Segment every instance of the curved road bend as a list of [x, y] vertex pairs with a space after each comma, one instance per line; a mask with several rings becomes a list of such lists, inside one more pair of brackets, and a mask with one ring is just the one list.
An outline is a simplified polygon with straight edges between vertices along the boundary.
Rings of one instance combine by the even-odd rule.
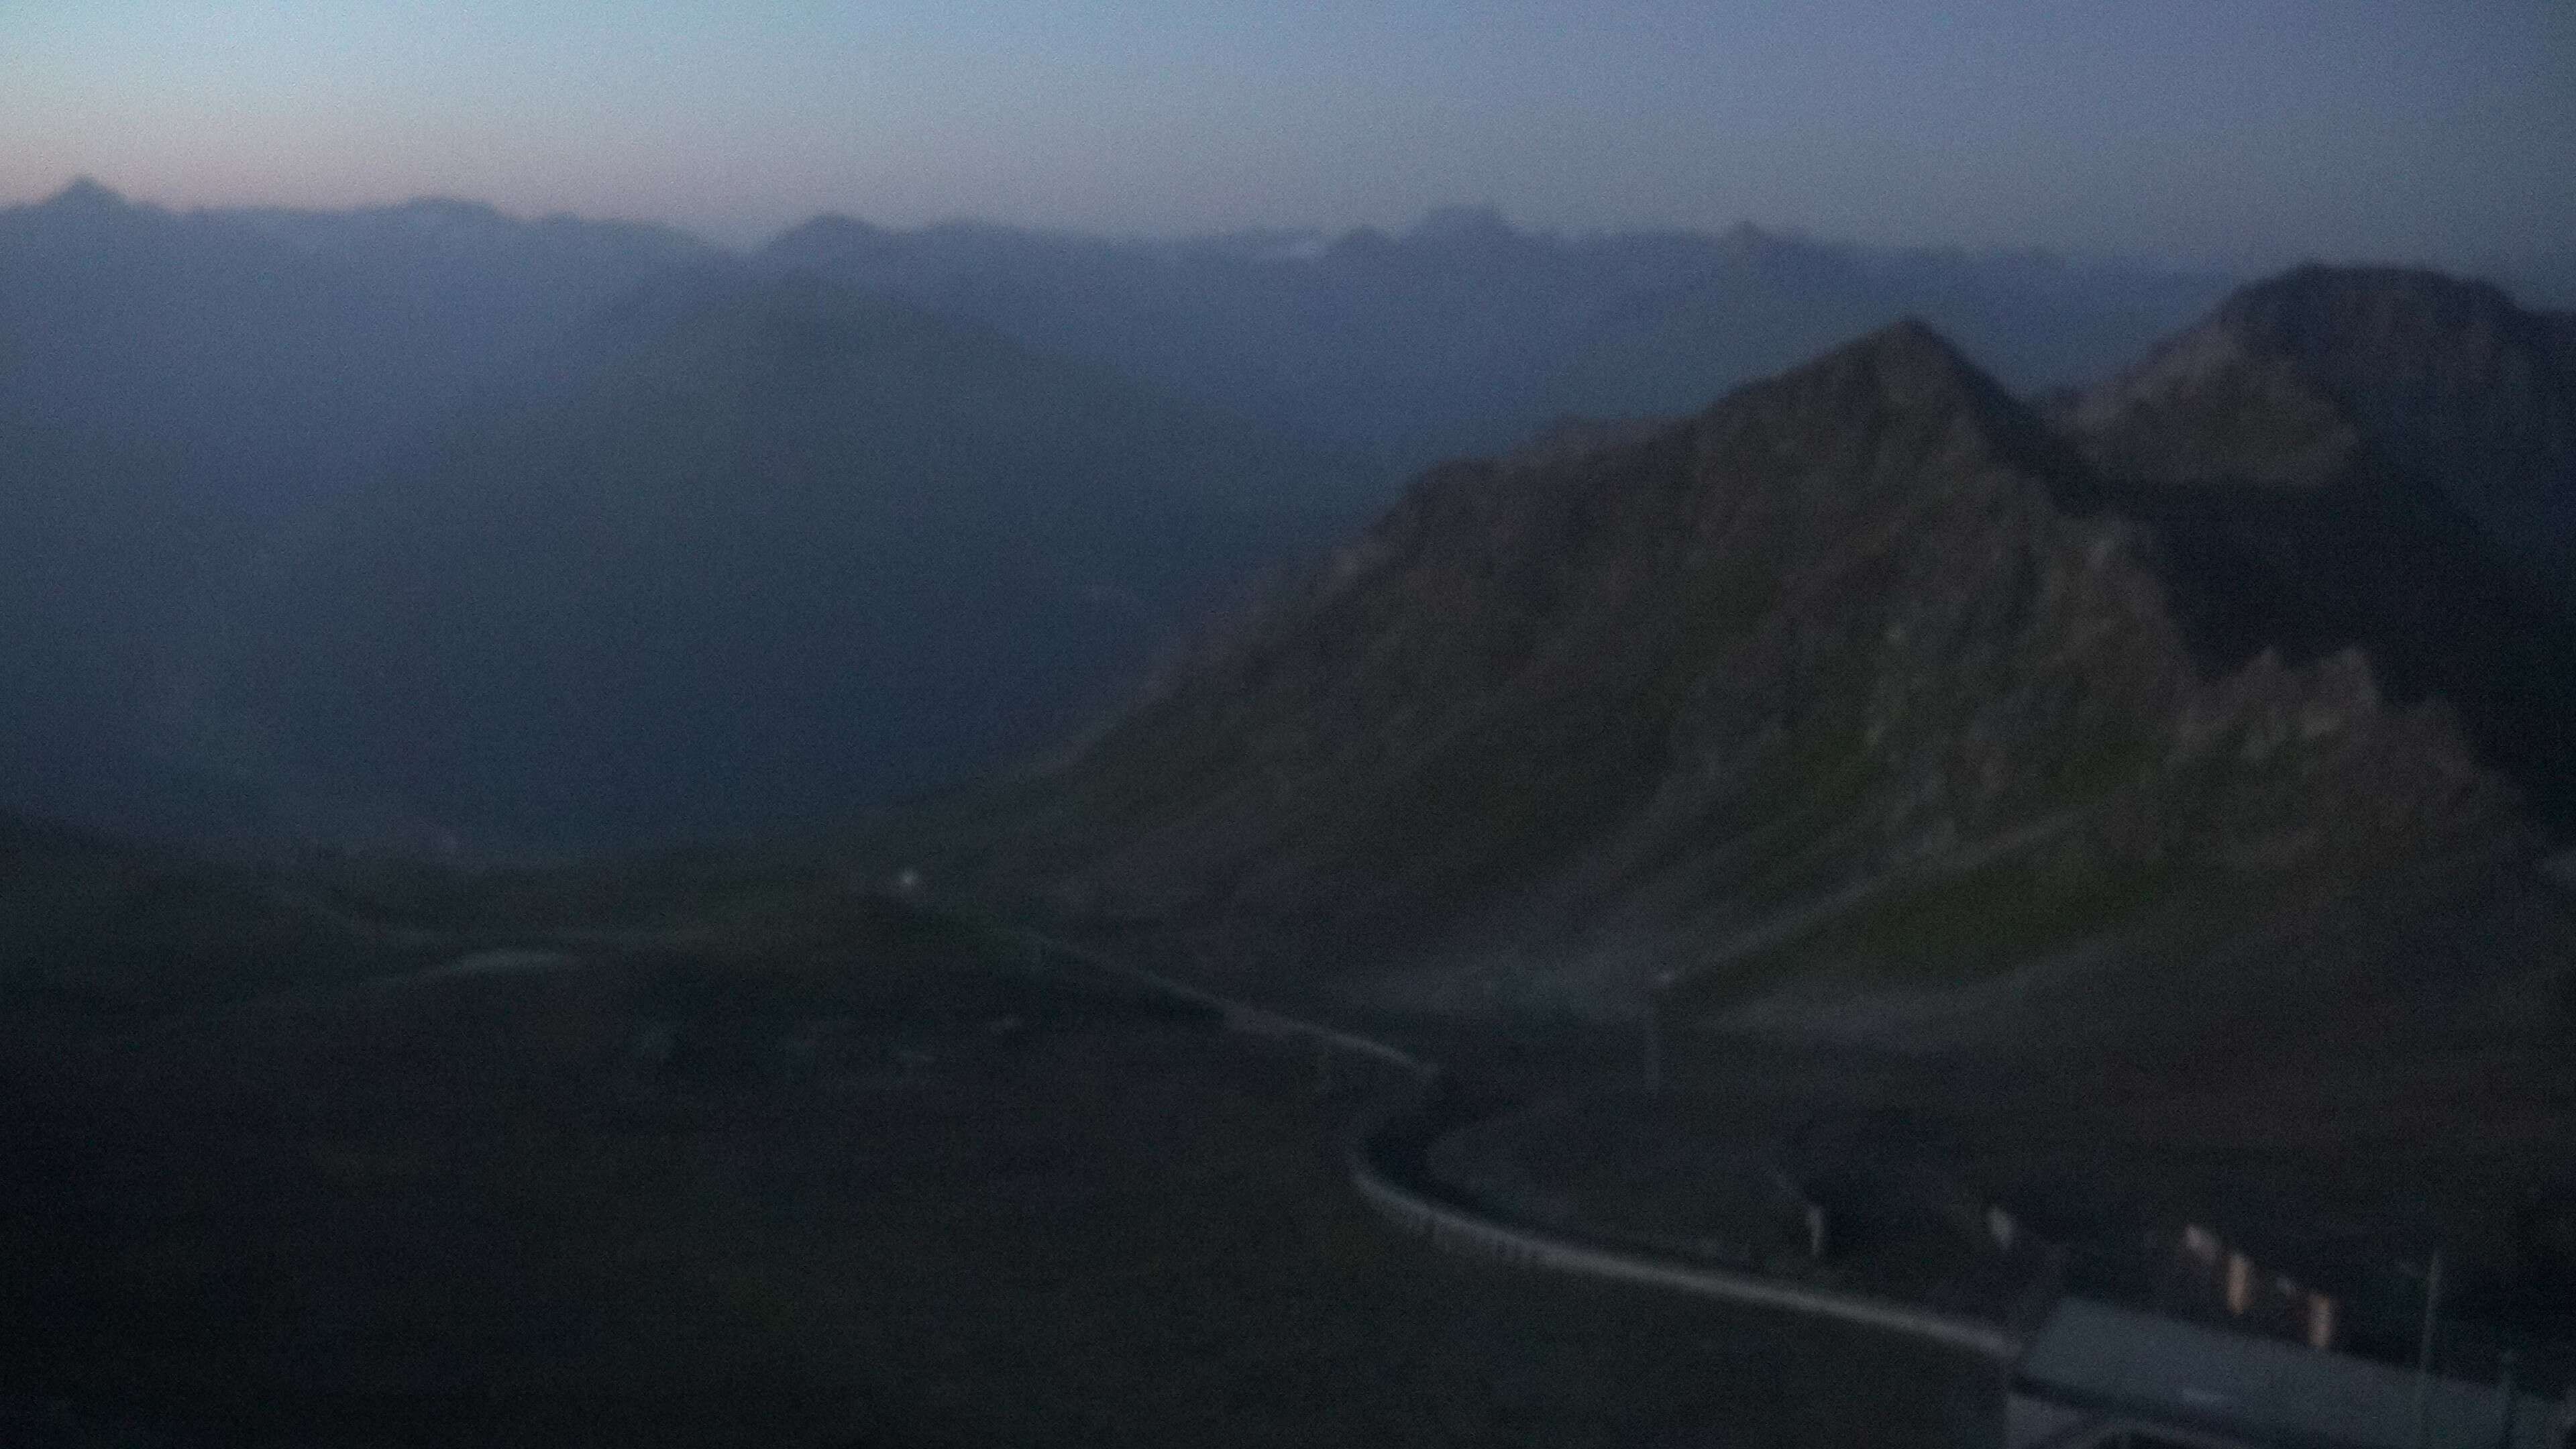
[[[1473, 1113], [1447, 1094], [1439, 1067], [1391, 1043], [1241, 1002], [1133, 965], [1093, 954], [1027, 930], [1011, 934], [1041, 962], [1050, 956], [1215, 1013], [1229, 1032], [1303, 1042], [1391, 1066], [1408, 1080], [1410, 1093], [1365, 1120], [1355, 1135], [1345, 1164], [1353, 1187], [1370, 1207], [1399, 1228], [1426, 1238], [1437, 1248], [1542, 1270], [1846, 1321], [2002, 1361], [2018, 1359], [2025, 1345], [2022, 1336], [2000, 1324], [1935, 1311], [1910, 1304], [1641, 1253], [1494, 1218], [1432, 1181], [1425, 1160], [1433, 1140], [1473, 1119]], [[580, 965], [584, 959], [555, 940], [542, 947], [501, 947], [469, 952], [409, 977], [415, 981], [544, 972]]]
[[1353, 1186], [1370, 1207], [1401, 1229], [1426, 1237], [1439, 1248], [1548, 1271], [1836, 1319], [2007, 1362], [2020, 1357], [2026, 1339], [2005, 1325], [1936, 1311], [1897, 1301], [1640, 1253], [1494, 1218], [1433, 1182], [1424, 1162], [1432, 1141], [1468, 1120], [1445, 1095], [1439, 1067], [1386, 1042], [1222, 997], [1198, 987], [1024, 931], [1014, 935], [1042, 959], [1051, 955], [1220, 1013], [1226, 1030], [1307, 1042], [1389, 1064], [1406, 1074], [1413, 1088], [1408, 1098], [1370, 1118], [1356, 1134], [1346, 1164]]

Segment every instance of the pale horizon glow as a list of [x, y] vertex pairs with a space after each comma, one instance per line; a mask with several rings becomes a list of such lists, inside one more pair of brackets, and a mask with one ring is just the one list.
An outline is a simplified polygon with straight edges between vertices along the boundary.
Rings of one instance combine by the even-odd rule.
[[2159, 256], [2432, 260], [2563, 253], [2576, 235], [2576, 5], [2530, 0], [2468, 6], [2407, 0], [2178, 0], [2154, 6], [2003, 0], [1962, 19], [1915, 0], [1822, 0], [1796, 7], [1507, 0], [1480, 7], [1329, 0], [1297, 10], [1140, 0], [1068, 8], [1024, 0], [516, 5], [460, 0], [397, 7], [282, 0], [223, 6], [167, 0], [32, 0], [0, 12], [0, 203], [40, 200], [80, 174], [153, 205], [342, 207], [453, 195], [513, 212], [659, 221], [738, 247], [825, 211], [901, 228], [960, 218], [1125, 236], [1406, 225], [1443, 204], [1494, 204], [1522, 227], [1568, 232], [1755, 224], [1868, 242]]

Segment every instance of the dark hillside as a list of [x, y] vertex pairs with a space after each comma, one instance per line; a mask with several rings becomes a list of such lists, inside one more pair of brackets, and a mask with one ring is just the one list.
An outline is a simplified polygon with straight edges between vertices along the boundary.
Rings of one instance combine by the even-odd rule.
[[190, 1013], [221, 1009], [270, 993], [319, 985], [336, 988], [367, 976], [417, 964], [404, 949], [392, 948], [340, 915], [307, 899], [275, 872], [222, 865], [0, 813], [0, 1058], [14, 1058], [27, 1042], [129, 1032]]
[[2213, 675], [2185, 644], [2148, 542], [2133, 524], [2064, 507], [2084, 465], [2035, 417], [1920, 324], [1885, 329], [1633, 445], [1438, 468], [1326, 570], [1171, 677], [1164, 691], [1060, 771], [1026, 784], [956, 868], [1047, 884], [1063, 905], [1163, 919], [1251, 942], [1378, 997], [1442, 1005], [1516, 999], [1587, 1011], [1633, 1009], [1659, 980], [1756, 990], [1812, 967], [1860, 979], [1956, 980], [2182, 913], [2200, 924], [2318, 893], [2380, 867], [2510, 837], [2510, 794], [2480, 770], [2437, 709], [2388, 706], [2368, 660], [2351, 651], [2293, 666], [2271, 651]]
[[130, 831], [219, 835], [255, 811], [213, 770], [192, 766], [158, 730], [177, 692], [167, 672], [170, 641], [220, 593], [219, 574], [255, 546], [256, 517], [176, 447], [45, 425], [0, 421], [0, 636], [9, 651], [0, 675], [0, 804]]
[[2146, 362], [2079, 398], [2068, 421], [2107, 472], [2139, 483], [2319, 487], [2370, 459], [2449, 502], [2562, 608], [2576, 597], [2576, 374], [2576, 314], [2524, 310], [2491, 285], [2426, 272], [2310, 266], [2241, 290], [2197, 326], [2167, 341]]
[[1992, 1434], [1993, 1388], [1950, 1356], [1853, 1327], [1561, 1279], [1436, 1255], [1377, 1219], [1350, 1190], [1337, 1146], [1352, 1103], [1316, 1098], [1309, 1060], [1026, 968], [1026, 953], [955, 923], [844, 903], [832, 928], [789, 949], [605, 952], [522, 970], [434, 970], [182, 1015], [132, 1037], [9, 1042], [0, 1080], [0, 1437], [15, 1445], [757, 1445], [1677, 1445], [1724, 1421], [1776, 1446], [1968, 1442]]
[[2369, 654], [2393, 698], [2447, 700], [2478, 748], [2563, 826], [2576, 812], [2576, 509], [2576, 317], [2520, 311], [2491, 287], [2422, 273], [2309, 268], [2245, 290], [2132, 372], [2075, 401], [2064, 414], [2071, 435], [2102, 472], [2097, 501], [2153, 525], [2162, 538], [2178, 609], [2197, 644], [2224, 668], [2267, 646], [2301, 659], [2355, 646]]
[[992, 333], [804, 278], [752, 283], [714, 273], [629, 301], [585, 343], [606, 359], [565, 386], [455, 434], [427, 460], [305, 528], [306, 546], [279, 575], [270, 644], [259, 658], [299, 767], [383, 787], [474, 842], [633, 845], [821, 817], [940, 780], [1063, 732], [1162, 643], [1177, 620], [1337, 524], [1334, 467], [1245, 424], [1019, 348]]

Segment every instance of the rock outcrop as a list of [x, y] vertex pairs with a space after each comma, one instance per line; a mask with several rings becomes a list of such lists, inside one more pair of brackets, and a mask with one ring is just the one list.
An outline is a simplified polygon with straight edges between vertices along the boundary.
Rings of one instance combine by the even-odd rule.
[[2514, 791], [2479, 764], [2439, 702], [2391, 705], [2369, 658], [2347, 649], [2296, 659], [2263, 649], [2215, 669], [2171, 609], [2156, 530], [2099, 507], [2091, 470], [2065, 441], [1921, 324], [1886, 328], [1642, 440], [1441, 467], [1325, 566], [1179, 664], [1140, 708], [1045, 773], [961, 808], [947, 871], [1045, 892], [1065, 910], [1148, 917], [1221, 939], [1232, 956], [1375, 999], [1457, 1008], [1488, 1000], [1616, 1013], [1703, 981], [1816, 967], [1934, 978], [2025, 962], [2191, 903], [2304, 900], [2396, 863], [2497, 842], [2517, 830]]
[[2492, 287], [2419, 272], [2308, 267], [2242, 291], [2130, 372], [2071, 402], [2060, 419], [2098, 474], [2097, 501], [2156, 530], [2178, 615], [2213, 667], [2228, 668], [2269, 647], [2297, 660], [2355, 648], [2369, 655], [2386, 691], [2403, 702], [2438, 696], [2458, 711], [2469, 739], [2561, 826], [2576, 816], [2576, 547], [2576, 316], [2522, 311]]

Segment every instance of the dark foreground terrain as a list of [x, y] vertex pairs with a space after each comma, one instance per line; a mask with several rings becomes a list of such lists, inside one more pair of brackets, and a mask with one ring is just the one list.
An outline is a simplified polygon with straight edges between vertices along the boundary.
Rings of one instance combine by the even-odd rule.
[[1311, 1065], [1114, 991], [1037, 984], [975, 934], [869, 906], [785, 934], [750, 932], [680, 950], [600, 944], [572, 959], [486, 956], [477, 971], [308, 983], [102, 1027], [73, 1009], [15, 1017], [0, 1093], [0, 1437], [19, 1445], [1799, 1444], [1951, 1444], [1989, 1439], [1996, 1389], [1976, 1366], [1844, 1328], [1451, 1261], [1381, 1225], [1345, 1187], [1337, 1149], [1355, 1102], [1316, 1099]]
[[[2336, 1343], [2347, 1351], [2411, 1365], [2420, 1351], [2425, 1262], [2438, 1250], [2446, 1263], [2436, 1355], [2451, 1373], [2492, 1383], [2510, 1350], [2524, 1384], [2576, 1385], [2576, 899], [2511, 871], [2442, 884], [2437, 902], [2386, 896], [2303, 923], [2284, 922], [2190, 961], [2139, 949], [2050, 984], [2027, 972], [1981, 997], [1988, 1036], [1931, 1051], [1928, 1020], [1909, 1044], [1880, 1013], [1815, 1014], [1807, 1030], [1846, 1029], [1841, 1041], [1666, 1029], [1658, 1091], [1641, 1091], [1633, 1042], [1627, 1079], [1565, 1080], [1453, 1137], [1435, 1168], [1502, 1210], [1720, 1256], [1774, 1252], [1783, 1232], [1763, 1181], [1776, 1168], [1832, 1213], [1837, 1233], [1820, 1271], [1900, 1297], [1993, 1313], [1977, 1296], [1994, 1278], [1984, 1208], [1996, 1204], [2051, 1247], [2071, 1292], [2271, 1336], [2300, 1337], [2297, 1295], [2313, 1289], [2336, 1299]], [[2226, 1308], [2211, 1257], [2195, 1266], [2179, 1245], [2195, 1232], [2248, 1257], [2272, 1285], [2242, 1314]]]

